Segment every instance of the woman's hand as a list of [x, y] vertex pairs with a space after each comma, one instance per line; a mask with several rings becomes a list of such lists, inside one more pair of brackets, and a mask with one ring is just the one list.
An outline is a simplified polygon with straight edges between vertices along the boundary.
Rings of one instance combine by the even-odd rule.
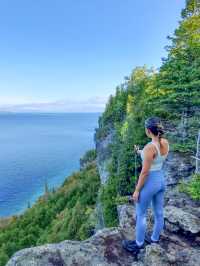
[[135, 152], [139, 154], [141, 151], [139, 148], [139, 145], [134, 145], [134, 148]]
[[139, 146], [138, 145], [134, 145], [134, 148], [137, 153], [139, 149]]
[[137, 202], [138, 202], [139, 198], [139, 191], [135, 190], [132, 196], [134, 201]]

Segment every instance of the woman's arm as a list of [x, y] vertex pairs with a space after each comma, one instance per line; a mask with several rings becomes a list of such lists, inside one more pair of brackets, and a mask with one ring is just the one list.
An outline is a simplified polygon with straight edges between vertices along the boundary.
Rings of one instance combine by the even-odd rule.
[[139, 177], [138, 182], [136, 186], [135, 191], [140, 192], [140, 191], [144, 184], [150, 168], [153, 160], [154, 158], [154, 152], [155, 154], [154, 147], [150, 144], [146, 146], [144, 150], [144, 157], [142, 169]]

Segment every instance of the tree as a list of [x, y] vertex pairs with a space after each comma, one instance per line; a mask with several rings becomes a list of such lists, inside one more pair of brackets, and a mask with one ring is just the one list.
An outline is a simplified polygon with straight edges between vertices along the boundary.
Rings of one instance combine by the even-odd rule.
[[182, 20], [179, 26], [175, 31], [173, 37], [169, 37], [173, 43], [167, 48], [169, 52], [167, 59], [164, 59], [158, 77], [160, 89], [164, 88], [167, 93], [167, 97], [162, 99], [162, 103], [166, 104], [168, 108], [178, 111], [182, 114], [184, 112], [187, 116], [192, 115], [195, 110], [195, 107], [198, 107], [200, 103], [199, 97], [200, 87], [200, 24], [199, 1], [191, 0], [187, 2], [186, 8], [182, 12]]

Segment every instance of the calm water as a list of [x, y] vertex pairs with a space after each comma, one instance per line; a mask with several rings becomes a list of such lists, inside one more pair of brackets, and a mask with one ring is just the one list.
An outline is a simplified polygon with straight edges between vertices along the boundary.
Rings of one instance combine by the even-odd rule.
[[23, 212], [29, 202], [32, 204], [44, 191], [45, 179], [50, 187], [56, 187], [62, 184], [65, 178], [74, 171], [79, 170], [79, 159], [87, 150], [95, 147], [94, 140], [94, 130], [97, 126], [100, 113], [65, 113], [61, 114], [0, 114], [0, 217], [19, 213]]

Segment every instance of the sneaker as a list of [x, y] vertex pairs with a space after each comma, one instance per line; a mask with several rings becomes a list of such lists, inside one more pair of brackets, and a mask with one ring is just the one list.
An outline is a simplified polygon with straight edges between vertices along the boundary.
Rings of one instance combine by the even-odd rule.
[[152, 240], [151, 238], [151, 234], [146, 234], [145, 237], [145, 241], [149, 244], [153, 243], [157, 243], [158, 245], [159, 241], [160, 240], [156, 241]]
[[145, 248], [144, 247], [144, 243], [140, 246], [138, 246], [135, 240], [128, 240], [124, 239], [126, 240], [122, 240], [122, 244], [123, 248], [130, 252], [135, 253], [133, 254], [137, 254], [140, 250], [141, 249]]

